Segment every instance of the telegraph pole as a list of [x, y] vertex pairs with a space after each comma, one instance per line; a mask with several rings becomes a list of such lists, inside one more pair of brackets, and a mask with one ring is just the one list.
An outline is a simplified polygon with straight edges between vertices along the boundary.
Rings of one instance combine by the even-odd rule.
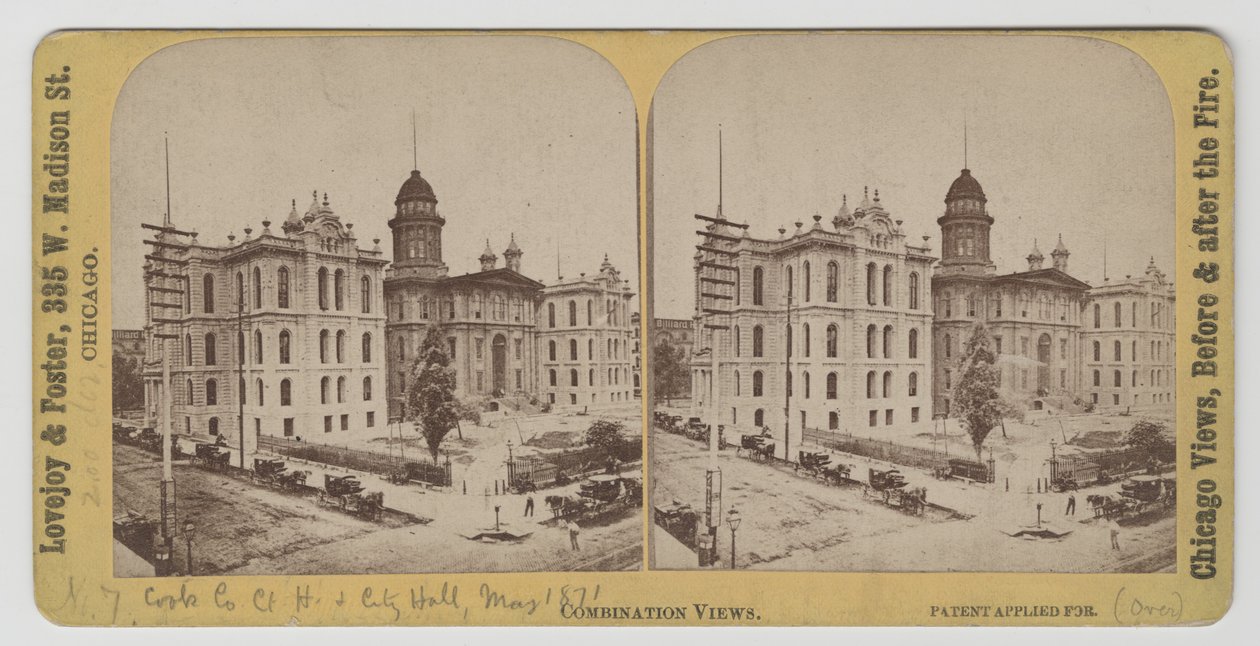
[[790, 405], [792, 390], [792, 374], [791, 369], [792, 345], [791, 311], [793, 296], [793, 286], [790, 282], [786, 291], [786, 305], [785, 310], [786, 328], [784, 340], [785, 344], [785, 375], [784, 392], [785, 400], [784, 415], [785, 425], [784, 448], [784, 459], [790, 462], [790, 438], [791, 412]]

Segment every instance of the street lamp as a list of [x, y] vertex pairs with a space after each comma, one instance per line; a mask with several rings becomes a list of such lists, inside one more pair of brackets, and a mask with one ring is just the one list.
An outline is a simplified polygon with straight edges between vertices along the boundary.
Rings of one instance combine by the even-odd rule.
[[496, 532], [500, 531], [500, 512], [501, 506], [496, 504], [494, 508], [495, 510], [496, 517], [495, 530]]
[[736, 569], [736, 557], [735, 538], [736, 532], [742, 520], [738, 511], [734, 509], [729, 509], [727, 517], [727, 523], [730, 529], [731, 535], [731, 569]]
[[186, 541], [187, 551], [187, 574], [192, 577], [193, 573], [192, 544], [195, 527], [193, 522], [190, 520], [185, 523], [184, 529], [184, 533]]

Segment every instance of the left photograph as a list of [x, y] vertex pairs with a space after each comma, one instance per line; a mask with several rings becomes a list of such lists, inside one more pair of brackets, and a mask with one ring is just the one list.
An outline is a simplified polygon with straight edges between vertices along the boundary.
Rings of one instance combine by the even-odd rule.
[[621, 75], [599, 55], [573, 42], [533, 36], [316, 37], [296, 36], [196, 40], [161, 50], [134, 69], [116, 102], [111, 135], [111, 284], [113, 355], [113, 570], [117, 577], [639, 570], [643, 559], [636, 108]]

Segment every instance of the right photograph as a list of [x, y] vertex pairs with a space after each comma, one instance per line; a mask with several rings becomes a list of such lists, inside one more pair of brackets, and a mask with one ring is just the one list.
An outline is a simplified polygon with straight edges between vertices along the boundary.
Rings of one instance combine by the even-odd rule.
[[654, 569], [739, 569], [876, 572], [1174, 572], [1176, 552], [1173, 122], [1165, 87], [1144, 60], [1120, 46], [1082, 36], [901, 34], [736, 36], [698, 47], [673, 65], [654, 94], [648, 137], [649, 259], [648, 335], [650, 566]]

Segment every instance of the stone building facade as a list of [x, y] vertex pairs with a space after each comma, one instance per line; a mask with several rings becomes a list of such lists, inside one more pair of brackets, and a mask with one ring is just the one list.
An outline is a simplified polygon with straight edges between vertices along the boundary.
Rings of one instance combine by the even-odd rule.
[[224, 246], [198, 242], [196, 234], [177, 237], [169, 225], [157, 233], [154, 252], [144, 265], [147, 297], [145, 380], [146, 422], [154, 426], [160, 414], [163, 346], [171, 348], [173, 431], [198, 436], [227, 435], [234, 440], [241, 427], [241, 403], [247, 448], [259, 434], [302, 438], [308, 441], [333, 441], [343, 433], [370, 430], [385, 423], [384, 358], [385, 317], [379, 293], [386, 261], [380, 248], [362, 249], [348, 224], [333, 211], [326, 195], [299, 217], [295, 204], [278, 232], [266, 220], [258, 237], [247, 227], [241, 240], [230, 234]]
[[1028, 257], [1028, 271], [998, 274], [989, 252], [990, 228], [995, 221], [988, 211], [986, 194], [968, 169], [964, 169], [947, 191], [945, 213], [937, 220], [942, 230], [942, 258], [932, 279], [935, 317], [932, 325], [934, 413], [948, 417], [966, 343], [977, 323], [987, 326], [1000, 374], [1000, 388], [1015, 400], [1072, 400], [1079, 389], [1081, 307], [1089, 285], [1068, 274], [1069, 251], [1060, 239], [1052, 254], [1052, 267], [1043, 267], [1044, 258], [1035, 245]]
[[[559, 405], [600, 405], [624, 400], [631, 388], [628, 307], [633, 295], [613, 266], [605, 261], [597, 276], [548, 285], [522, 274], [523, 251], [512, 236], [503, 253], [503, 267], [488, 241], [479, 259], [480, 271], [451, 277], [443, 259], [442, 236], [446, 221], [439, 211], [435, 192], [419, 170], [413, 170], [396, 195], [394, 215], [389, 221], [393, 236], [394, 259], [384, 278], [384, 295], [389, 319], [386, 326], [389, 409], [391, 420], [401, 416], [408, 377], [429, 328], [440, 325], [455, 369], [457, 397], [490, 402], [506, 398], [534, 399]], [[578, 343], [578, 358], [573, 360], [569, 340]], [[552, 343], [557, 345], [553, 359], [549, 348]]]
[[541, 368], [545, 380], [538, 389], [549, 404], [561, 406], [582, 406], [623, 403], [633, 400], [635, 365], [634, 347], [636, 327], [632, 323], [632, 291], [606, 256], [598, 274], [592, 277], [581, 274], [577, 280], [560, 280], [544, 289], [537, 334]]
[[[805, 429], [853, 430], [916, 421], [930, 413], [931, 321], [930, 269], [934, 260], [926, 243], [910, 242], [899, 221], [892, 219], [876, 191], [850, 213], [846, 200], [827, 228], [817, 214], [811, 227], [797, 221], [794, 232], [780, 228], [778, 239], [756, 239], [737, 228], [714, 221], [696, 257], [696, 313], [692, 367], [692, 399], [700, 409], [715, 410], [719, 423], [745, 429], [771, 427], [780, 457], [794, 459]], [[716, 358], [718, 379], [711, 379]]]
[[1175, 389], [1174, 334], [1175, 290], [1152, 258], [1143, 275], [1119, 280], [1108, 280], [1088, 291], [1085, 303], [1086, 322], [1082, 327], [1082, 392], [1087, 392], [1090, 401], [1102, 409], [1119, 409], [1140, 408], [1172, 403]]

